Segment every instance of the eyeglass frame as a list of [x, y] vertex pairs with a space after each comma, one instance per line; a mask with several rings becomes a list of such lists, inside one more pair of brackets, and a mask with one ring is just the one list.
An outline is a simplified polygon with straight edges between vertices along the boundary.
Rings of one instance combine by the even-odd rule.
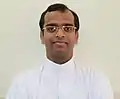
[[[42, 30], [45, 30], [49, 33], [57, 33], [59, 30], [60, 28], [63, 32], [67, 33], [72, 33], [73, 32], [78, 28], [72, 25], [59, 25], [61, 26], [53, 25], [47, 25], [49, 26], [45, 26]], [[47, 27], [53, 27], [57, 29], [53, 32], [49, 32], [47, 29]], [[73, 30], [70, 32], [65, 31], [64, 28], [66, 27], [72, 27]]]

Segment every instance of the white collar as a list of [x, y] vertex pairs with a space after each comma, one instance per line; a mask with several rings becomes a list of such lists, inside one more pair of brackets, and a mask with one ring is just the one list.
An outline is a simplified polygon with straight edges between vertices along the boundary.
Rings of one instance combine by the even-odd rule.
[[43, 65], [45, 70], [55, 72], [60, 72], [58, 71], [65, 72], [71, 72], [75, 70], [75, 64], [73, 56], [68, 62], [67, 62], [63, 64], [58, 64], [50, 60], [49, 60], [46, 56], [45, 61]]

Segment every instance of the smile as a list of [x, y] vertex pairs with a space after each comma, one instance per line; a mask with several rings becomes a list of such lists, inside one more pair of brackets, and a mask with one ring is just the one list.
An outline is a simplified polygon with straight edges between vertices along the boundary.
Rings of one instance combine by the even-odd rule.
[[56, 41], [52, 43], [61, 44], [67, 44], [67, 42], [63, 41]]

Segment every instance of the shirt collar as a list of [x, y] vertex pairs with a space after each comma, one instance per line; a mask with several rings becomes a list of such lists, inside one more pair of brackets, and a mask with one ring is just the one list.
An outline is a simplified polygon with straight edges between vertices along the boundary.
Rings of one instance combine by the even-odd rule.
[[58, 71], [65, 72], [70, 72], [74, 71], [75, 68], [74, 57], [73, 57], [67, 62], [63, 64], [58, 64], [50, 60], [46, 57], [45, 56], [44, 68], [45, 70], [55, 72], [60, 72]]

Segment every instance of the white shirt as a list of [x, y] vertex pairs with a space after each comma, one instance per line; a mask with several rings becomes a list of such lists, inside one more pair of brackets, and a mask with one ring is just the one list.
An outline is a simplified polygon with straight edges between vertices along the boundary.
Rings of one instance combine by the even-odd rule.
[[76, 67], [80, 67], [76, 63], [73, 58], [66, 63], [61, 65], [59, 64], [57, 64], [51, 61], [46, 58], [45, 62], [43, 64], [40, 69], [38, 69], [21, 74], [14, 80], [12, 85], [9, 90], [6, 96], [6, 99], [113, 99], [113, 93], [110, 85], [108, 80], [103, 74], [95, 72], [89, 68], [79, 68], [79, 69]]

